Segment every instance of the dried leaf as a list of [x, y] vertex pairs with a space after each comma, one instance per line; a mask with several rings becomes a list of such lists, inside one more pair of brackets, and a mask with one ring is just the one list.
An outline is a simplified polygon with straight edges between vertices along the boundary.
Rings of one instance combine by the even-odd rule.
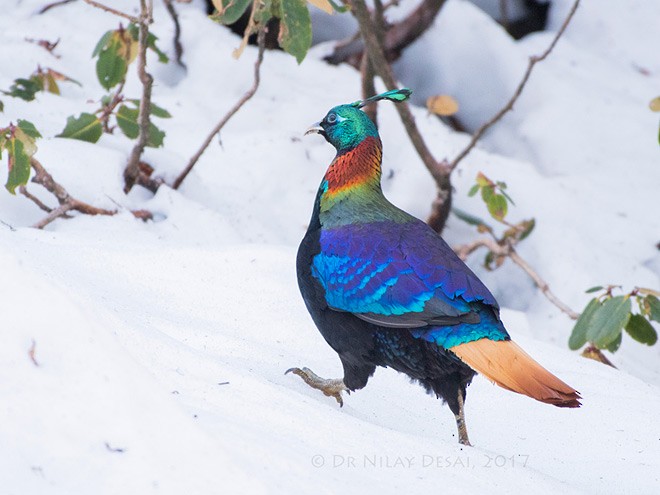
[[446, 116], [455, 114], [459, 109], [458, 103], [455, 99], [448, 95], [436, 95], [428, 98], [426, 104], [428, 111], [437, 115]]
[[307, 0], [309, 3], [328, 14], [332, 15], [336, 12], [332, 5], [328, 0]]
[[649, 103], [649, 107], [652, 111], [656, 112], [660, 112], [660, 96], [659, 96], [655, 98]]

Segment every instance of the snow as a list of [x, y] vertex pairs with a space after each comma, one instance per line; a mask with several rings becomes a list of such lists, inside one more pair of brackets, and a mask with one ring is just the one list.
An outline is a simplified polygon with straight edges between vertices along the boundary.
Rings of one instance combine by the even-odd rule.
[[[302, 137], [303, 131], [334, 105], [358, 98], [359, 76], [350, 68], [329, 66], [317, 59], [326, 47], [316, 47], [300, 67], [279, 51], [266, 53], [259, 92], [227, 125], [178, 192], [163, 186], [155, 196], [139, 188], [124, 196], [121, 173], [132, 144], [121, 135], [104, 135], [98, 145], [56, 138], [68, 115], [94, 110], [103, 92], [95, 78], [91, 50], [103, 32], [119, 24], [115, 17], [77, 2], [36, 16], [41, 1], [12, 0], [11, 13], [0, 16], [0, 89], [31, 73], [39, 63], [77, 79], [83, 86], [62, 83], [62, 97], [40, 93], [31, 104], [2, 95], [1, 126], [22, 117], [42, 131], [37, 158], [74, 196], [101, 207], [121, 210], [113, 217], [80, 216], [55, 222], [42, 231], [28, 228], [44, 214], [26, 198], [0, 192], [0, 298], [3, 302], [0, 395], [0, 481], [6, 494], [159, 493], [454, 493], [658, 493], [659, 477], [660, 346], [644, 347], [626, 338], [613, 359], [619, 371], [585, 359], [566, 348], [572, 322], [553, 307], [516, 266], [508, 263], [493, 273], [481, 269], [479, 253], [468, 260], [500, 300], [506, 325], [523, 348], [583, 394], [583, 408], [560, 410], [505, 391], [478, 377], [470, 387], [466, 413], [473, 449], [457, 445], [452, 413], [396, 372], [380, 369], [365, 389], [346, 397], [344, 408], [283, 371], [292, 366], [308, 366], [326, 378], [340, 376], [340, 362], [315, 329], [298, 293], [294, 263], [296, 246], [305, 231], [318, 181], [334, 153], [320, 137]], [[537, 268], [560, 298], [579, 311], [588, 299], [585, 288], [604, 283], [660, 287], [658, 166], [657, 117], [646, 108], [660, 86], [660, 67], [652, 49], [660, 44], [660, 31], [648, 28], [643, 43], [637, 33], [660, 14], [655, 2], [585, 1], [553, 54], [537, 67], [517, 107], [463, 163], [454, 178], [456, 206], [484, 217], [484, 207], [465, 195], [478, 171], [507, 183], [516, 203], [511, 219], [536, 217], [537, 229], [520, 247], [521, 255]], [[515, 89], [530, 54], [543, 52], [572, 2], [555, 0], [551, 9], [551, 30], [514, 42], [472, 3], [448, 0], [433, 30], [396, 65], [403, 82], [413, 87], [421, 102], [430, 94], [449, 93], [461, 102], [461, 120], [474, 127], [493, 114]], [[176, 5], [180, 13], [187, 70], [148, 61], [155, 78], [154, 101], [174, 115], [157, 123], [167, 132], [164, 149], [148, 150], [144, 158], [169, 180], [176, 176], [216, 122], [250, 86], [255, 52], [250, 46], [238, 62], [230, 57], [239, 40], [206, 19], [198, 3]], [[419, 217], [426, 217], [435, 188], [404, 135], [392, 104], [379, 107], [386, 195]], [[414, 114], [435, 155], [453, 157], [468, 141], [419, 108]], [[154, 28], [162, 47], [169, 48], [173, 25], [157, 1]], [[453, 245], [474, 237], [476, 233], [452, 217], [444, 236]], [[24, 38], [61, 39], [54, 57]], [[128, 212], [139, 207], [154, 212], [154, 220], [143, 224]], [[140, 95], [133, 67], [125, 94]], [[28, 188], [52, 206], [54, 199], [31, 184]], [[135, 2], [123, 0], [112, 5], [133, 12]]]

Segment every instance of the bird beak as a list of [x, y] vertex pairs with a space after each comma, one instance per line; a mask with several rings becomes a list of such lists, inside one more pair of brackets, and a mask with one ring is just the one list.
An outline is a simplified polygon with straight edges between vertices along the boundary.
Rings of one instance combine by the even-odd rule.
[[314, 123], [311, 127], [306, 130], [305, 135], [312, 134], [312, 133], [323, 134], [325, 130], [320, 126], [321, 122]]

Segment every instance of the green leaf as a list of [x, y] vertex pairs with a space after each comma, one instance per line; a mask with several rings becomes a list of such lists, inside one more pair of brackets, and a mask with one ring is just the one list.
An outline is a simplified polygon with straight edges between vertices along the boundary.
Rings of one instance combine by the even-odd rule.
[[1, 100], [0, 102], [0, 112], [3, 112], [4, 110], [4, 104]]
[[278, 37], [278, 41], [281, 47], [288, 53], [294, 56], [300, 65], [310, 47], [312, 39], [312, 33], [311, 20], [307, 5], [305, 0], [281, 0], [280, 22], [280, 29]]
[[157, 38], [153, 33], [149, 32], [147, 36], [147, 47], [157, 54], [159, 62], [163, 63], [167, 63], [169, 60], [168, 56], [158, 48], [156, 44]]
[[623, 296], [617, 296], [608, 299], [602, 303], [594, 315], [587, 330], [587, 339], [599, 348], [604, 348], [618, 337], [619, 334], [626, 325], [631, 315], [631, 301], [629, 297]]
[[[150, 109], [150, 114], [157, 117], [164, 118], [172, 118], [171, 114], [165, 109], [151, 102]], [[134, 104], [139, 109], [140, 100], [138, 99], [128, 99], [128, 101]]]
[[493, 271], [494, 269], [493, 265], [495, 261], [495, 254], [491, 251], [489, 251], [486, 255], [484, 259], [484, 268], [488, 270], [489, 271]]
[[15, 194], [16, 187], [25, 185], [29, 179], [30, 175], [30, 156], [26, 152], [24, 142], [16, 137], [12, 137], [6, 140], [4, 147], [8, 153], [9, 157], [8, 161], [9, 165], [9, 171], [7, 181], [5, 187], [11, 194]]
[[481, 189], [481, 196], [484, 203], [488, 204], [489, 200], [493, 197], [494, 193], [494, 187], [488, 185], [484, 186], [480, 185]]
[[534, 229], [535, 227], [535, 220], [534, 218], [527, 220], [525, 220], [520, 224], [524, 227], [522, 231], [519, 236], [519, 240], [523, 240], [529, 236]]
[[[131, 139], [136, 139], [139, 135], [140, 128], [139, 127], [138, 120], [139, 110], [130, 108], [125, 105], [121, 105], [116, 114], [117, 124], [125, 135]], [[146, 145], [150, 147], [159, 147], [163, 145], [165, 133], [158, 128], [152, 123], [150, 122]]]
[[601, 305], [597, 298], [593, 298], [587, 305], [581, 314], [573, 328], [568, 344], [571, 350], [576, 350], [582, 347], [587, 341], [587, 331], [590, 327], [594, 315]]
[[[158, 40], [157, 36], [150, 32], [148, 32], [146, 42], [148, 48], [155, 52], [158, 56], [159, 62], [163, 63], [167, 63], [169, 59], [166, 54], [161, 51], [156, 45], [156, 41]], [[137, 43], [139, 42], [139, 35], [140, 29], [138, 25], [132, 23], [127, 26], [126, 30], [129, 34], [134, 42]], [[130, 60], [132, 61], [132, 57]]]
[[18, 123], [17, 126], [26, 134], [32, 138], [41, 138], [42, 136], [36, 128], [31, 122], [22, 119], [18, 119]]
[[157, 148], [162, 146], [164, 141], [165, 136], [165, 132], [161, 130], [152, 123], [150, 123], [149, 129], [149, 133], [147, 141], [146, 146]]
[[657, 342], [658, 336], [656, 331], [648, 320], [641, 315], [637, 314], [633, 314], [630, 318], [625, 328], [629, 335], [634, 339], [639, 342], [650, 346], [655, 344]]
[[95, 47], [93, 52], [92, 54], [92, 58], [96, 57], [101, 51], [109, 42], [111, 38], [113, 35], [114, 31], [110, 30], [105, 33], [100, 39]]
[[43, 85], [39, 78], [32, 77], [28, 79], [22, 78], [16, 78], [9, 91], [3, 93], [10, 96], [19, 98], [28, 101], [34, 100], [37, 93], [43, 90]]
[[170, 118], [173, 116], [167, 110], [157, 105], [155, 105], [152, 101], [150, 108], [150, 112], [152, 116], [163, 118]]
[[103, 132], [103, 126], [97, 116], [87, 113], [81, 113], [79, 117], [69, 116], [64, 130], [58, 135], [55, 137], [60, 137], [80, 140], [92, 143], [97, 143]]
[[487, 202], [487, 206], [488, 210], [492, 217], [499, 221], [503, 220], [507, 213], [508, 209], [508, 205], [506, 200], [504, 196], [500, 194], [493, 194]]
[[478, 217], [459, 209], [454, 207], [451, 211], [456, 216], [460, 219], [469, 224], [475, 226], [483, 225], [487, 225], [482, 219]]
[[622, 342], [622, 340], [623, 332], [621, 332], [617, 335], [619, 336], [604, 348], [613, 353], [614, 353], [618, 350]]
[[122, 48], [125, 48], [115, 35], [105, 48], [100, 51], [96, 65], [97, 78], [102, 86], [107, 90], [109, 90], [124, 80], [127, 71], [128, 65], [126, 58], [122, 55]]
[[647, 295], [644, 300], [644, 305], [647, 310], [647, 312], [649, 319], [653, 320], [660, 323], [660, 300], [653, 295]]
[[503, 196], [513, 205], [515, 206], [515, 203], [511, 197], [506, 193], [505, 188], [506, 188], [506, 184], [502, 183], [497, 183], [499, 184], [503, 184], [505, 187], [501, 187], [500, 185], [500, 191]]
[[476, 182], [479, 186], [484, 187], [489, 187], [492, 189], [494, 184], [482, 173], [480, 172], [479, 171], [476, 177]]
[[212, 0], [212, 3], [217, 10], [218, 11], [211, 15], [211, 19], [225, 25], [232, 24], [238, 20], [245, 12], [249, 5], [253, 3], [252, 0]]
[[603, 287], [601, 286], [595, 286], [586, 290], [585, 293], [592, 293], [597, 292], [603, 289]]
[[479, 191], [481, 187], [479, 184], [476, 184], [472, 186], [468, 193], [468, 196], [471, 197], [475, 196]]
[[116, 117], [117, 123], [123, 133], [131, 139], [136, 139], [139, 134], [139, 125], [137, 121], [139, 110], [130, 108], [125, 105], [121, 105], [116, 113]]
[[254, 21], [258, 25], [264, 25], [269, 22], [273, 18], [278, 16], [280, 11], [280, 6], [277, 0], [262, 0], [256, 4], [257, 9], [252, 13]]

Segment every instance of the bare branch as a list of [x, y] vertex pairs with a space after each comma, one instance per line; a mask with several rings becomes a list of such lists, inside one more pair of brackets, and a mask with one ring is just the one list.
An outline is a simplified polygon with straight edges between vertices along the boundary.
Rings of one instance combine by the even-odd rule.
[[566, 29], [576, 11], [581, 0], [576, 0], [557, 33], [548, 47], [540, 56], [531, 56], [529, 60], [528, 65], [523, 77], [510, 100], [489, 120], [479, 127], [464, 150], [453, 160], [449, 166], [450, 171], [453, 171], [457, 166], [470, 152], [475, 146], [478, 141], [488, 129], [501, 119], [505, 114], [512, 110], [514, 105], [522, 93], [527, 83], [536, 64], [544, 60], [551, 52]]
[[103, 128], [103, 132], [107, 133], [111, 133], [111, 129], [109, 125], [109, 119], [112, 114], [114, 110], [124, 99], [122, 92], [126, 81], [123, 79], [108, 104], [102, 107], [102, 111], [98, 118], [102, 124]]
[[28, 356], [34, 365], [38, 367], [39, 365], [38, 361], [36, 359], [36, 341], [33, 339], [30, 347], [28, 351]]
[[127, 194], [131, 189], [138, 179], [140, 172], [139, 162], [148, 141], [150, 124], [151, 100], [153, 77], [146, 71], [149, 26], [152, 22], [153, 5], [152, 0], [140, 0], [140, 10], [138, 44], [137, 67], [138, 76], [142, 85], [142, 95], [139, 106], [138, 117], [139, 133], [137, 141], [131, 152], [126, 166], [124, 172], [124, 177], [125, 185], [124, 190]]
[[60, 58], [60, 55], [54, 53], [54, 50], [60, 42], [60, 37], [55, 42], [51, 42], [47, 40], [43, 39], [39, 39], [39, 40], [32, 38], [25, 37], [25, 41], [36, 44], [43, 48], [47, 51], [53, 56], [58, 59]]
[[19, 187], [19, 191], [27, 198], [34, 202], [39, 208], [48, 213], [49, 213], [53, 210], [45, 204], [38, 198], [30, 193], [24, 185]]
[[559, 299], [551, 290], [547, 282], [518, 254], [514, 247], [511, 239], [499, 242], [490, 238], [480, 238], [465, 245], [455, 247], [454, 250], [459, 257], [465, 261], [470, 254], [481, 247], [485, 247], [494, 254], [499, 257], [508, 257], [521, 268], [534, 281], [537, 286], [550, 302], [558, 308], [572, 319], [577, 320], [580, 315], [574, 311]]
[[13, 232], [17, 229], [10, 224], [2, 220], [0, 220], [0, 224], [4, 225], [8, 228]]
[[67, 212], [73, 209], [73, 205], [69, 203], [63, 203], [56, 208], [51, 211], [48, 215], [38, 222], [31, 226], [37, 229], [42, 229], [49, 224], [59, 217], [63, 217]]
[[523, 259], [520, 256], [511, 246], [509, 256], [512, 261], [522, 268], [532, 279], [549, 301], [574, 320], [578, 319], [580, 315], [574, 311], [561, 301], [557, 297], [550, 289], [548, 283]]
[[171, 187], [177, 190], [215, 137], [236, 112], [249, 100], [253, 97], [257, 90], [260, 82], [260, 68], [264, 57], [266, 32], [264, 27], [260, 27], [258, 34], [258, 52], [257, 59], [254, 66], [254, 81], [252, 86], [218, 123], [208, 135], [199, 149], [191, 158], [186, 167], [176, 179]]
[[182, 60], [183, 51], [183, 47], [180, 40], [181, 32], [181, 28], [177, 12], [171, 0], [163, 0], [165, 6], [173, 21], [175, 30], [173, 44], [174, 42], [175, 54], [175, 60], [181, 67], [186, 68], [185, 64]]
[[69, 3], [76, 1], [77, 0], [59, 0], [46, 5], [37, 12], [39, 14], [43, 14], [49, 10], [53, 8], [68, 4]]
[[97, 2], [94, 0], [84, 0], [84, 2], [92, 6], [113, 14], [126, 19], [135, 24], [137, 24], [141, 21], [136, 17], [130, 15], [113, 8]]
[[61, 217], [65, 217], [68, 211], [75, 210], [85, 214], [94, 215], [114, 215], [116, 211], [96, 207], [72, 197], [60, 184], [55, 181], [51, 174], [47, 172], [38, 160], [31, 156], [30, 162], [31, 166], [36, 172], [31, 181], [41, 185], [55, 196], [59, 203], [58, 207], [50, 210], [49, 214], [45, 218], [33, 225], [34, 228], [41, 229], [56, 219]]
[[[386, 59], [391, 62], [397, 60], [405, 48], [413, 43], [431, 26], [446, 0], [422, 0], [415, 10], [399, 22], [388, 26], [384, 31], [384, 36], [382, 42]], [[352, 49], [345, 48], [358, 38], [352, 37], [336, 44], [333, 53], [324, 58], [331, 64], [338, 64], [346, 62], [357, 68], [364, 51], [362, 47], [352, 47]], [[383, 12], [393, 5], [398, 5], [398, 2], [389, 2], [382, 7]]]
[[[416, 126], [414, 118], [407, 103], [403, 102], [395, 105], [408, 135], [418, 154], [434, 179], [438, 188], [438, 195], [433, 204], [433, 210], [428, 222], [434, 230], [441, 231], [449, 214], [451, 202], [451, 186], [449, 178], [450, 171], [445, 161], [439, 162], [434, 158]], [[380, 76], [388, 90], [392, 90], [398, 88], [390, 65], [385, 56], [382, 45], [379, 41], [374, 25], [364, 0], [350, 0], [351, 11], [359, 24], [368, 53], [376, 74]]]

